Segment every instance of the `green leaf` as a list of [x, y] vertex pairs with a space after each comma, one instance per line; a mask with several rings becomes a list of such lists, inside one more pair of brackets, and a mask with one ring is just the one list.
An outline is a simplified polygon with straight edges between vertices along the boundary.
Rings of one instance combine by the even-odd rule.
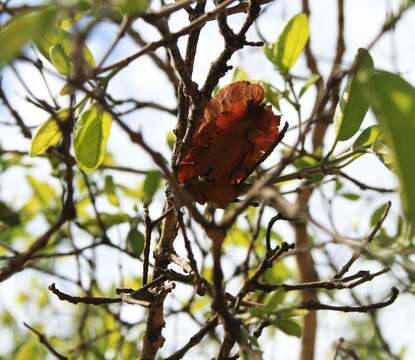
[[[42, 55], [55, 66], [59, 73], [69, 76], [73, 73], [74, 69], [72, 58], [76, 49], [75, 43], [72, 37], [72, 34], [63, 30], [57, 26], [53, 26], [49, 31], [35, 41], [37, 47]], [[86, 45], [82, 45], [81, 55], [82, 54], [81, 59], [86, 68], [85, 71], [90, 71], [96, 67], [96, 63], [93, 54]], [[59, 57], [54, 59], [51, 55], [51, 49], [57, 45], [61, 47], [59, 50], [60, 54], [54, 55]], [[70, 71], [63, 65], [63, 61], [62, 57], [69, 59], [70, 67]]]
[[338, 177], [337, 179], [336, 177], [335, 182], [335, 189], [337, 193], [343, 186], [343, 184]]
[[265, 82], [262, 82], [261, 84], [265, 91], [265, 102], [267, 102], [274, 106], [278, 111], [281, 111], [280, 108], [279, 102], [282, 96], [281, 91], [274, 87], [272, 85]]
[[12, 17], [12, 18], [0, 31], [0, 65], [9, 62], [19, 54], [22, 47], [26, 45], [29, 41], [36, 40], [52, 25], [56, 15], [56, 10], [52, 7], [47, 7], [42, 10], [34, 11], [24, 14]]
[[161, 174], [159, 171], [155, 170], [156, 171], [151, 171], [147, 173], [143, 186], [144, 195], [144, 199], [148, 201], [151, 200], [157, 191], [160, 185], [161, 181]]
[[370, 221], [370, 226], [375, 226], [380, 220], [385, 212], [387, 207], [388, 207], [388, 203], [385, 203], [380, 206], [372, 213]]
[[106, 176], [105, 179], [105, 184], [104, 191], [108, 200], [111, 204], [115, 206], [119, 206], [120, 204], [116, 191], [115, 185], [112, 176]]
[[100, 105], [95, 104], [83, 113], [75, 125], [74, 134], [74, 147], [76, 160], [81, 169], [86, 172], [91, 172], [98, 168], [104, 159], [105, 156], [106, 146], [110, 133], [112, 119], [110, 114], [102, 109]]
[[342, 198], [343, 196], [344, 198], [352, 201], [356, 201], [360, 199], [360, 196], [358, 194], [350, 193], [345, 193], [341, 194]]
[[310, 79], [305, 82], [299, 93], [299, 97], [301, 98], [308, 89], [318, 81], [320, 80], [320, 76], [316, 74], [314, 74]]
[[295, 63], [305, 47], [309, 37], [309, 27], [307, 15], [303, 13], [299, 13], [290, 19], [284, 28], [278, 39], [271, 47], [267, 46], [263, 49], [269, 60], [275, 64], [283, 74], [287, 74]]
[[132, 221], [130, 229], [127, 236], [127, 249], [133, 253], [138, 256], [143, 252], [145, 239], [143, 234], [137, 229], [137, 223], [136, 221]]
[[354, 76], [349, 78], [345, 89], [343, 92], [335, 113], [334, 121], [336, 130], [336, 141], [345, 141], [352, 137], [359, 129], [368, 110], [369, 106], [368, 99], [363, 95], [364, 87], [364, 80], [373, 72], [374, 68], [373, 61], [369, 53], [366, 49], [360, 48], [356, 57], [356, 61], [361, 61], [360, 65]]
[[308, 167], [312, 167], [316, 165], [317, 164], [317, 160], [316, 159], [312, 157], [307, 155], [302, 155], [304, 156], [299, 157], [293, 161], [293, 165], [298, 169], [303, 169]]
[[401, 77], [395, 74], [383, 71], [373, 73], [368, 82], [365, 93], [376, 116], [379, 123], [382, 135], [386, 143], [391, 149], [394, 155], [395, 162], [394, 166], [400, 182], [400, 192], [404, 213], [407, 220], [412, 226], [412, 231], [415, 231], [415, 189], [414, 184], [415, 174], [415, 170], [413, 154], [413, 144], [415, 137], [415, 88]]
[[277, 306], [281, 304], [284, 301], [286, 293], [283, 288], [280, 288], [275, 291], [268, 297], [267, 298], [265, 303], [264, 310], [266, 312], [273, 312], [276, 310]]
[[378, 139], [372, 146], [372, 150], [383, 164], [390, 170], [396, 173], [395, 162], [394, 154], [393, 153], [390, 147], [385, 144], [382, 140], [383, 139]]
[[49, 50], [50, 59], [52, 63], [58, 72], [63, 75], [69, 76], [71, 73], [71, 60], [67, 55], [65, 52], [63, 47], [59, 44], [54, 44]]
[[301, 337], [302, 333], [302, 331], [301, 327], [298, 322], [293, 320], [287, 319], [277, 319], [271, 323], [286, 334], [292, 336]]
[[148, 0], [112, 0], [113, 5], [123, 14], [126, 15], [138, 15], [146, 11], [150, 5], [150, 1]]
[[48, 119], [39, 127], [37, 129], [32, 139], [31, 146], [30, 155], [35, 156], [43, 154], [49, 147], [54, 146], [61, 140], [62, 136], [58, 123], [58, 121], [66, 121], [69, 114], [69, 109], [64, 109], [59, 111], [57, 115], [53, 116]]
[[378, 138], [380, 133], [379, 131], [379, 127], [377, 125], [373, 125], [362, 131], [362, 132], [353, 144], [352, 149], [354, 150], [358, 148], [363, 147], [372, 146]]

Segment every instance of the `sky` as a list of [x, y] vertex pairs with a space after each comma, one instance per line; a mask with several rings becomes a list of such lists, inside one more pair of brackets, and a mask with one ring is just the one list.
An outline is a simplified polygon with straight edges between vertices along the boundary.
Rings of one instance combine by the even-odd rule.
[[[385, 19], [385, 14], [398, 7], [399, 1], [367, 0], [346, 0], [345, 16], [346, 65], [351, 63], [359, 47], [365, 47], [378, 33]], [[111, 84], [110, 92], [118, 98], [135, 97], [141, 100], [153, 100], [174, 107], [173, 89], [167, 85], [165, 76], [157, 71], [147, 57], [142, 57], [123, 70]], [[415, 83], [415, 39], [413, 35], [415, 20], [415, 10], [410, 10], [392, 33], [383, 38], [375, 47], [371, 53], [377, 68], [400, 72], [410, 82]], [[323, 73], [327, 73], [334, 54], [336, 38], [336, 2], [332, 0], [312, 0], [311, 5], [311, 42], [313, 50], [320, 62]], [[413, 299], [402, 295], [393, 306], [381, 311], [380, 318], [384, 334], [396, 353], [403, 344], [408, 346], [407, 359], [415, 358], [415, 345], [411, 342], [415, 329], [415, 315], [410, 310], [415, 304]], [[141, 130], [145, 139], [168, 158], [169, 151], [166, 142], [166, 133], [175, 127], [175, 118], [156, 111], [144, 110], [130, 115], [127, 121], [132, 128]], [[362, 235], [368, 230], [359, 223], [367, 221], [372, 209], [385, 201], [385, 197], [374, 197], [368, 194], [363, 202], [352, 203], [346, 200], [339, 200], [334, 204], [336, 224], [340, 232]], [[356, 315], [320, 312], [319, 319], [321, 325], [317, 343], [316, 360], [325, 359], [336, 340], [341, 336], [346, 337], [350, 330], [347, 326], [349, 317], [358, 318], [363, 315]], [[268, 41], [274, 41], [289, 18], [300, 11], [300, 1], [289, 0], [275, 0], [266, 7], [259, 23], [260, 30]], [[283, 83], [260, 49], [251, 48], [242, 51], [232, 58], [231, 64], [243, 67], [252, 79], [261, 79], [279, 85]], [[195, 81], [202, 84], [210, 64], [221, 50], [223, 43], [214, 22], [210, 22], [203, 30], [199, 44], [194, 76]], [[131, 166], [142, 169], [154, 168], [152, 160], [128, 142], [125, 136], [114, 124], [108, 146], [109, 150], [115, 155], [120, 165]], [[347, 173], [375, 186], [392, 187], [397, 183], [388, 170], [374, 157], [366, 156], [347, 168]], [[29, 125], [37, 126], [45, 120], [46, 114], [24, 101], [24, 91], [11, 72], [6, 69], [3, 83], [12, 95], [11, 99]], [[22, 205], [30, 194], [22, 171], [12, 170], [0, 178], [0, 198]], [[29, 271], [17, 275], [0, 286], [0, 305], [12, 310], [20, 323], [28, 316], [25, 309], [14, 306], [14, 294], [23, 288], [33, 273]], [[265, 347], [264, 359], [295, 359], [299, 349], [297, 340], [277, 332], [272, 341], [268, 341]], [[88, 40], [88, 44], [96, 59], [102, 58], [117, 28], [107, 24], [97, 29]], [[188, 337], [175, 338], [177, 333], [191, 335], [197, 328], [187, 321], [177, 321], [166, 329], [165, 355]], [[0, 126], [0, 145], [6, 149], [28, 150], [30, 145], [28, 141], [21, 138], [20, 133], [11, 128]], [[19, 70], [35, 94], [46, 97], [46, 91], [38, 75], [29, 67], [22, 65]], [[112, 251], [101, 251], [102, 262], [98, 264], [101, 281], [114, 277], [117, 261], [112, 268], [107, 263], [115, 258]], [[130, 40], [124, 38], [106, 62], [110, 64], [136, 51], [136, 45]], [[387, 280], [367, 283], [364, 289], [380, 299], [389, 292], [390, 284]], [[147, 40], [156, 40], [159, 35], [140, 21], [134, 25]], [[36, 165], [35, 176], [47, 178], [48, 165], [42, 160], [32, 160]], [[174, 15], [170, 22], [172, 29], [179, 29], [187, 23], [184, 16]], [[310, 76], [302, 57], [292, 71], [297, 75]], [[336, 250], [335, 257], [339, 263], [346, 260], [350, 253], [348, 249]], [[294, 124], [295, 114], [285, 106], [282, 120]], [[63, 82], [52, 78], [51, 83], [52, 92], [58, 93]], [[320, 198], [316, 195], [313, 199], [311, 211], [321, 211]], [[159, 198], [151, 207], [152, 213], [160, 213], [163, 199]], [[311, 91], [305, 99], [304, 110], [309, 110], [312, 104], [313, 95]], [[129, 316], [138, 316], [143, 313], [134, 306], [126, 309]], [[118, 179], [134, 184], [136, 179], [123, 174], [117, 174]], [[34, 235], [44, 232], [44, 224], [36, 223], [33, 227]], [[243, 15], [234, 15], [230, 23], [237, 27], [243, 19]], [[279, 154], [275, 152], [265, 163], [272, 164], [279, 158]], [[11, 120], [4, 108], [0, 108], [0, 118]], [[369, 113], [364, 123], [367, 127], [375, 121]], [[399, 200], [395, 199], [392, 211], [396, 214], [399, 208]], [[374, 265], [357, 263], [354, 269], [358, 269]], [[135, 264], [126, 264], [126, 271], [134, 271]], [[250, 31], [248, 38], [256, 41], [255, 31]], [[126, 211], [131, 211], [132, 203], [128, 202], [124, 206]], [[290, 229], [282, 228], [281, 233], [290, 236]], [[220, 83], [225, 84], [231, 80], [228, 74]], [[179, 45], [184, 48], [186, 38], [181, 38]], [[339, 152], [348, 143], [339, 146]], [[105, 209], [106, 203], [97, 204]], [[62, 268], [71, 264], [63, 262]]]

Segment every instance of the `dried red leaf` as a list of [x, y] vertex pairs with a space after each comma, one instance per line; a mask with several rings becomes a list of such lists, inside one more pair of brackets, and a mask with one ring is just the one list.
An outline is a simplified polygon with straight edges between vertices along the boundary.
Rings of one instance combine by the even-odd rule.
[[208, 202], [218, 207], [223, 208], [236, 199], [241, 184], [252, 172], [272, 151], [278, 141], [280, 116], [274, 115], [270, 106], [266, 106], [262, 104], [265, 94], [262, 86], [244, 81], [240, 81], [227, 86], [209, 101], [205, 107], [203, 116], [198, 123], [192, 138], [192, 143], [179, 165], [178, 174], [178, 179], [200, 204]]

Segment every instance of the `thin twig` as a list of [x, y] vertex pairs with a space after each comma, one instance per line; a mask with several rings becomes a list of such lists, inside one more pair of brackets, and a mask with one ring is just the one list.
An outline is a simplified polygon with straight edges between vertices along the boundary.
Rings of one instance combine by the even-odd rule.
[[25, 322], [22, 324], [37, 336], [40, 343], [45, 346], [49, 353], [53, 355], [56, 359], [63, 360], [67, 360], [68, 358], [59, 353], [56, 349], [55, 350], [51, 344], [50, 344], [45, 335], [29, 325]]

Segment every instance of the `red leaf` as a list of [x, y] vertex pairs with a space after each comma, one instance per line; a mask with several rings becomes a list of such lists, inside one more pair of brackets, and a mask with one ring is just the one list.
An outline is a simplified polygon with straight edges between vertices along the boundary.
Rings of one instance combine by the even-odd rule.
[[198, 123], [192, 138], [192, 143], [179, 165], [178, 174], [179, 182], [185, 184], [185, 188], [194, 196], [195, 200], [202, 204], [208, 202], [218, 207], [223, 208], [236, 199], [239, 191], [240, 185], [271, 152], [278, 142], [280, 116], [274, 115], [270, 106], [263, 106], [264, 91], [260, 85], [250, 83], [246, 81], [240, 81], [227, 86], [208, 102], [204, 110], [203, 116]]

